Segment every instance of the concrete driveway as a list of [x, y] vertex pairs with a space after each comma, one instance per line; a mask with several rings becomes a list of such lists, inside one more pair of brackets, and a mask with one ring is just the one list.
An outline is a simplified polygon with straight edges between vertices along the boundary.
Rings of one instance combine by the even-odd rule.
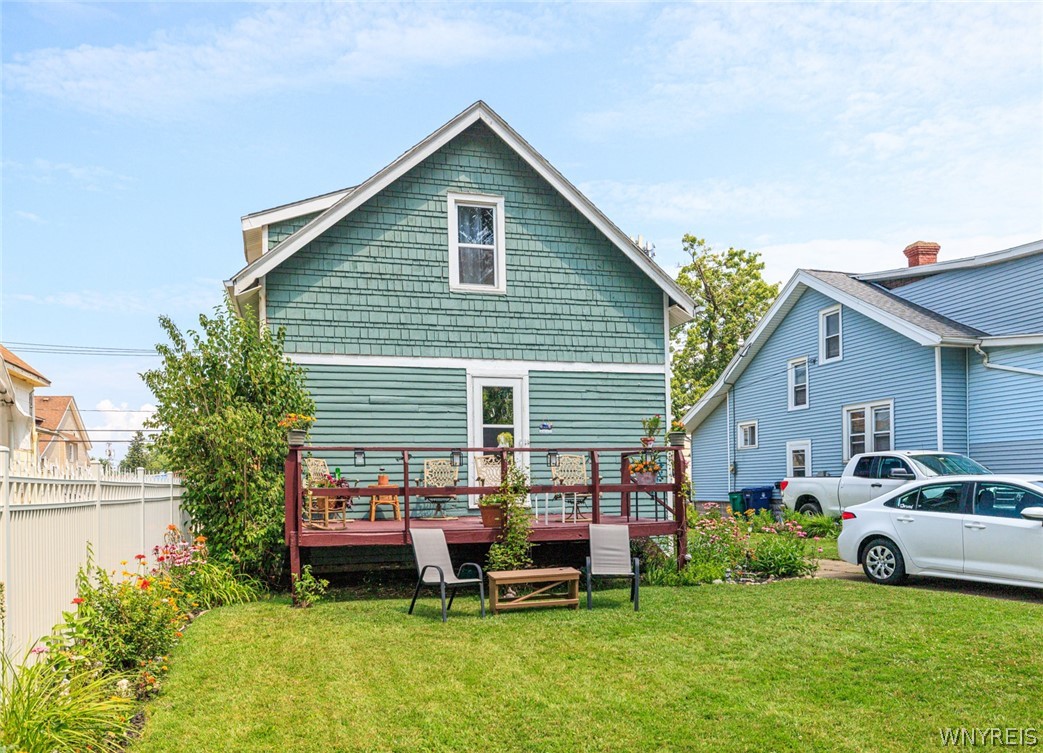
[[[1006, 586], [950, 579], [910, 576], [905, 587], [928, 590], [952, 592], [1008, 600], [1012, 600], [1043, 604], [1043, 589]], [[823, 578], [869, 582], [861, 567], [838, 560], [820, 560], [816, 577]]]

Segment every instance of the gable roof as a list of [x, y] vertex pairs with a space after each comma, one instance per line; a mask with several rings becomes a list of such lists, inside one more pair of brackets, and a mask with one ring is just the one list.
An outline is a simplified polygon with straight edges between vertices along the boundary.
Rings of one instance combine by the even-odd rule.
[[1014, 247], [985, 254], [942, 262], [870, 273], [854, 275], [859, 281], [879, 282], [914, 277], [919, 278], [950, 271], [962, 269], [978, 268], [1043, 253], [1043, 239]]
[[0, 345], [0, 357], [4, 361], [4, 365], [8, 368], [9, 373], [12, 372], [24, 381], [28, 381], [35, 386], [50, 386], [50, 381], [45, 376], [11, 351], [2, 345]]
[[690, 320], [696, 304], [666, 271], [659, 267], [621, 230], [483, 101], [479, 100], [370, 178], [346, 193], [321, 214], [270, 251], [249, 263], [225, 283], [233, 299], [253, 288], [262, 277], [349, 215], [356, 209], [471, 126], [480, 121], [487, 126], [569, 202], [671, 298], [670, 325], [676, 326]]
[[800, 269], [793, 275], [749, 337], [713, 385], [685, 415], [683, 421], [688, 431], [694, 430], [722, 401], [730, 388], [741, 375], [805, 291], [813, 289], [851, 309], [856, 311], [923, 346], [951, 345], [971, 346], [987, 337], [986, 333], [947, 318], [903, 299], [876, 285], [864, 282], [847, 273], [840, 272]]
[[264, 228], [269, 225], [313, 213], [325, 211], [356, 189], [355, 186], [335, 191], [248, 214], [240, 218], [243, 235], [244, 253], [247, 263], [252, 262], [264, 254]]
[[[40, 447], [41, 455], [56, 438], [84, 443], [89, 450], [92, 445], [81, 418], [73, 396], [34, 395], [34, 409], [39, 430], [48, 437], [47, 442]], [[62, 430], [61, 427], [66, 415], [71, 413], [76, 426], [75, 430]]]

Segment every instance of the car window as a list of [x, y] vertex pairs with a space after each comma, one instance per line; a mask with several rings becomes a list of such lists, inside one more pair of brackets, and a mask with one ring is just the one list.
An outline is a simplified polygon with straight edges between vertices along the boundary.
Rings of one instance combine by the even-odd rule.
[[961, 511], [961, 503], [962, 483], [950, 483], [948, 484], [935, 484], [924, 486], [891, 499], [884, 503], [888, 507], [904, 510], [913, 510], [921, 512], [957, 513]]
[[910, 468], [902, 459], [895, 457], [885, 457], [880, 457], [877, 464], [875, 478], [887, 479], [891, 478], [891, 471], [903, 469], [911, 474], [912, 472]]
[[1043, 495], [1035, 493], [1027, 489], [1009, 484], [991, 483], [978, 483], [974, 499], [974, 514], [983, 516], [1009, 518], [1020, 518], [1021, 511], [1028, 507], [1043, 506]]
[[873, 457], [863, 457], [857, 462], [852, 474], [857, 477], [869, 478], [873, 461]]
[[930, 454], [920, 454], [909, 457], [912, 461], [922, 468], [925, 474], [929, 476], [938, 475], [991, 475], [991, 471], [970, 458], [962, 455]]

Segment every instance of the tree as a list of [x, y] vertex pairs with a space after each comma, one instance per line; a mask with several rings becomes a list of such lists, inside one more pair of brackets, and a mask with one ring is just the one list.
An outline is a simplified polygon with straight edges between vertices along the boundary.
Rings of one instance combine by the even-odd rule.
[[181, 502], [199, 532], [206, 535], [211, 555], [246, 572], [273, 580], [281, 573], [284, 555], [282, 544], [284, 486], [283, 465], [287, 450], [285, 431], [277, 424], [288, 413], [314, 415], [314, 403], [305, 387], [303, 369], [291, 363], [283, 354], [284, 334], [258, 326], [253, 317], [237, 317], [228, 301], [213, 317], [199, 316], [200, 331], [189, 330], [184, 334], [165, 316], [159, 320], [171, 343], [156, 345], [164, 364], [141, 375], [157, 399], [157, 410], [147, 425], [161, 430], [154, 444], [170, 467], [177, 470], [186, 488]]
[[139, 430], [135, 432], [128, 446], [127, 453], [119, 465], [120, 472], [134, 472], [138, 467], [147, 468], [150, 461], [150, 456], [149, 447], [147, 443], [143, 432]]
[[719, 376], [770, 306], [778, 292], [778, 285], [765, 282], [762, 275], [764, 266], [758, 253], [732, 248], [722, 252], [715, 251], [705, 240], [686, 234], [683, 238], [683, 249], [689, 258], [678, 274], [677, 281], [693, 298], [698, 306], [694, 320], [672, 330], [672, 407], [675, 415], [681, 415], [697, 402]]

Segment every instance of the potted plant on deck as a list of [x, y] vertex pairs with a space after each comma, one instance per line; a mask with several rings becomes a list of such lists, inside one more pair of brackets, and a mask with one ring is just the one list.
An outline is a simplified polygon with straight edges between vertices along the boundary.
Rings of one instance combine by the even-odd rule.
[[650, 447], [654, 445], [662, 429], [662, 414], [656, 414], [648, 418], [642, 420], [644, 435], [641, 439], [642, 444], [646, 447]]
[[506, 477], [502, 480], [500, 485], [495, 492], [480, 497], [478, 504], [484, 527], [501, 527], [508, 511], [514, 507], [523, 507], [529, 496], [529, 480], [524, 470], [516, 465], [513, 458], [508, 460]]
[[686, 428], [682, 421], [675, 419], [671, 422], [668, 437], [668, 441], [671, 446], [683, 447], [686, 437]]
[[657, 474], [661, 470], [661, 466], [657, 460], [653, 458], [647, 459], [634, 460], [630, 462], [630, 475], [634, 483], [643, 484], [651, 484], [655, 483]]
[[304, 446], [310, 426], [315, 421], [314, 417], [301, 414], [289, 413], [284, 418], [279, 421], [279, 427], [287, 430], [287, 439], [289, 446], [294, 447]]

